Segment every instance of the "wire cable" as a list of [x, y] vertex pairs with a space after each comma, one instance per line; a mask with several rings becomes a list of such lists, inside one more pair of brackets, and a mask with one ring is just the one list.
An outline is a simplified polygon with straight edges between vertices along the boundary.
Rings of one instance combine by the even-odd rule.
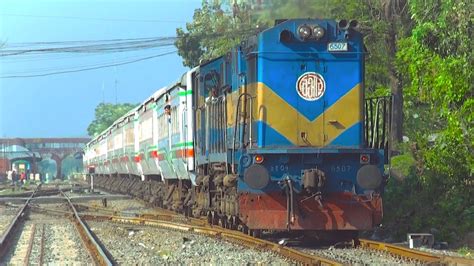
[[[16, 56], [26, 54], [64, 53], [108, 53], [132, 51], [174, 45], [176, 41], [180, 39], [180, 37], [158, 37], [158, 38], [135, 40], [112, 42], [104, 41], [107, 43], [91, 43], [83, 45], [68, 46], [62, 47], [47, 47], [32, 49], [4, 49], [0, 50], [0, 57]], [[194, 36], [202, 39], [211, 38], [227, 38], [252, 32], [254, 29], [246, 30], [232, 31], [208, 34], [206, 35]], [[185, 38], [190, 35], [186, 35]]]
[[[64, 65], [58, 64], [52, 67], [45, 67], [29, 69], [22, 69], [22, 71], [16, 71], [12, 72], [2, 73], [4, 75], [31, 75], [39, 73], [52, 72], [67, 70], [72, 70], [92, 67], [105, 65], [118, 63], [157, 54], [158, 53], [165, 53], [170, 51], [170, 49], [166, 49], [162, 50], [156, 51], [152, 54], [144, 54], [142, 53], [124, 57], [111, 57], [107, 54], [87, 54], [95, 57], [102, 56], [106, 56], [105, 58], [101, 58], [100, 61], [94, 58], [90, 59], [96, 61], [91, 63], [88, 59], [86, 62], [89, 61], [89, 63], [78, 65]], [[24, 64], [23, 60], [20, 64]], [[60, 60], [64, 60], [63, 58]]]
[[21, 17], [43, 18], [64, 19], [72, 19], [87, 20], [108, 21], [114, 21], [135, 22], [157, 23], [186, 23], [186, 21], [172, 20], [163, 20], [141, 19], [129, 19], [109, 18], [105, 18], [87, 17], [65, 16], [52, 16], [40, 15], [18, 14], [8, 14], [2, 13], [4, 14], [0, 14], [0, 16]]
[[104, 68], [112, 67], [116, 66], [129, 64], [147, 60], [175, 53], [178, 51], [176, 50], [173, 51], [156, 55], [142, 58], [124, 62], [106, 65], [102, 66], [92, 67], [75, 70], [61, 71], [48, 73], [31, 75], [14, 75], [0, 76], [0, 78], [4, 79], [11, 78], [20, 78], [39, 77], [53, 75], [79, 72], [93, 70]]

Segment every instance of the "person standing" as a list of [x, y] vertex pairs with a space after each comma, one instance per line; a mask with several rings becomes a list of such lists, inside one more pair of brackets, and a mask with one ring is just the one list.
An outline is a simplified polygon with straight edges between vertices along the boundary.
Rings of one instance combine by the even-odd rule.
[[11, 189], [16, 190], [16, 182], [18, 177], [16, 172], [14, 169], [12, 172], [12, 185], [15, 186]]
[[25, 172], [21, 172], [20, 177], [20, 184], [23, 185], [26, 178], [26, 176]]

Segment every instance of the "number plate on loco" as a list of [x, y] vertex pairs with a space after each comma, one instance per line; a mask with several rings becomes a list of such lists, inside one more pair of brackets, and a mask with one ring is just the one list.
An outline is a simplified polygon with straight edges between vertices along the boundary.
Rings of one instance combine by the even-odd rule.
[[329, 52], [342, 51], [348, 51], [348, 44], [345, 42], [333, 42], [328, 44], [328, 50]]

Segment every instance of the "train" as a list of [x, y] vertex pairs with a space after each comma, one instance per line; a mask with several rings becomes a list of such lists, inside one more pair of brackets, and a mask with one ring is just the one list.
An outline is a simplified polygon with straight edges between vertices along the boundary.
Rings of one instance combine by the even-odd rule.
[[364, 83], [366, 49], [356, 21], [325, 19], [284, 19], [275, 21], [275, 25], [248, 38], [222, 56], [203, 63], [187, 71], [175, 82], [158, 90], [141, 104], [116, 121], [106, 130], [91, 140], [84, 149], [84, 163], [87, 174], [96, 186], [133, 195], [144, 199], [151, 204], [196, 217], [206, 217], [210, 223], [236, 229], [257, 236], [266, 231], [331, 232], [355, 232], [372, 229], [381, 223], [383, 212], [382, 197], [387, 177], [386, 171], [389, 115], [387, 102], [366, 98]]

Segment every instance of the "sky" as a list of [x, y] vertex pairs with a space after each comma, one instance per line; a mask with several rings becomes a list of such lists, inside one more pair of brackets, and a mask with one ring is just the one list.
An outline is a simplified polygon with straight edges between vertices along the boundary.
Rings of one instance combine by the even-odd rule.
[[[161, 56], [165, 53], [176, 51], [175, 47], [171, 45], [133, 51], [113, 53], [49, 53], [12, 55], [6, 56], [1, 51], [20, 49], [38, 49], [32, 43], [146, 38], [153, 37], [175, 37], [177, 27], [185, 27], [185, 22], [191, 22], [194, 10], [200, 7], [202, 0], [23, 0], [0, 0], [0, 44], [4, 44], [0, 51], [0, 137], [87, 137], [87, 127], [94, 118], [94, 109], [100, 102], [115, 103], [138, 103], [143, 101], [157, 90], [177, 80], [188, 68], [183, 66], [181, 58], [175, 53]], [[52, 73], [127, 62], [153, 56], [157, 57], [134, 63], [87, 71], [34, 77], [17, 77], [27, 75], [48, 74]], [[72, 46], [68, 43], [59, 46]]]

